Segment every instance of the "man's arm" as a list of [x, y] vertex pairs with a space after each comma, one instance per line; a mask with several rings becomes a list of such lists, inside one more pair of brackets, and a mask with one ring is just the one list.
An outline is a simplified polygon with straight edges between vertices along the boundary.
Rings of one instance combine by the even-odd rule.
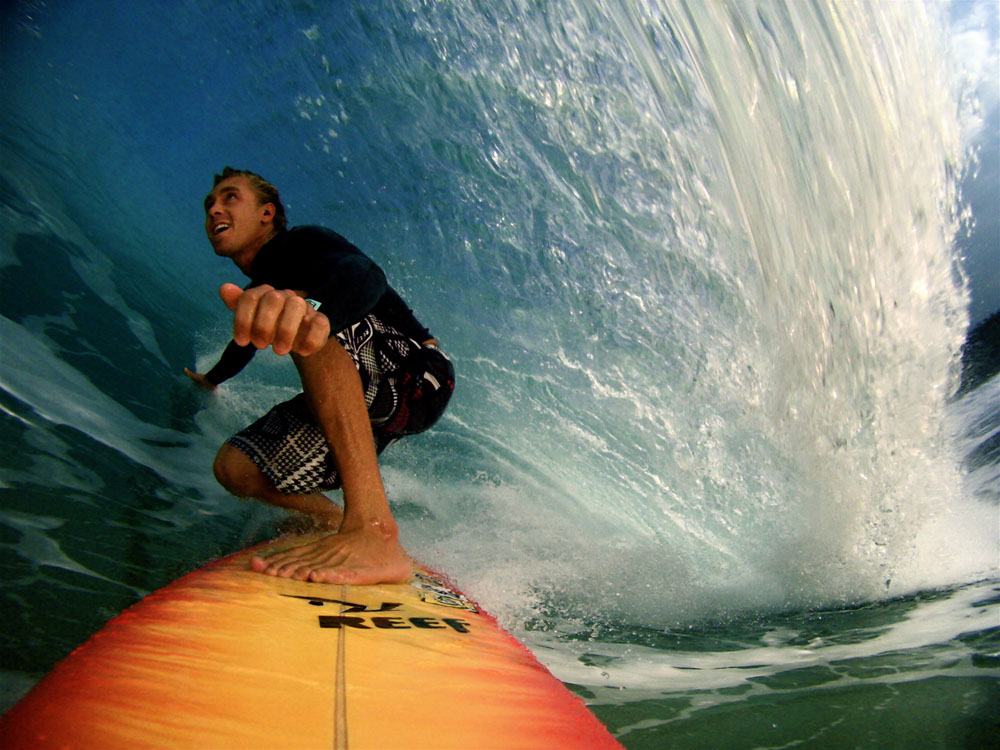
[[231, 341], [223, 352], [217, 364], [204, 374], [195, 372], [188, 368], [184, 368], [185, 374], [193, 380], [199, 386], [208, 390], [215, 390], [218, 385], [239, 373], [251, 360], [256, 352], [255, 348], [251, 346], [239, 346], [235, 341]]
[[198, 373], [186, 367], [182, 370], [195, 384], [204, 389], [211, 391], [216, 390], [216, 384], [210, 381], [205, 373]]
[[320, 337], [329, 337], [329, 323], [324, 315], [317, 315], [310, 305], [304, 301], [305, 293], [291, 290], [278, 291], [267, 285], [252, 288], [253, 293], [244, 297], [244, 290], [233, 284], [224, 284], [220, 289], [220, 296], [234, 314], [234, 339], [228, 344], [219, 361], [208, 373], [198, 373], [184, 367], [184, 373], [203, 389], [214, 390], [221, 383], [237, 374], [250, 362], [257, 350], [272, 345], [276, 353], [283, 355], [290, 352], [301, 329], [303, 336], [297, 345], [304, 348], [296, 353], [319, 349], [316, 345]]

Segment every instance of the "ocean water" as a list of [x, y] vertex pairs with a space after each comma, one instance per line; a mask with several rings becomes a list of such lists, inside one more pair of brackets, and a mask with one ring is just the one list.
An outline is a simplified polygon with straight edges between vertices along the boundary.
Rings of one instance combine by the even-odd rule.
[[214, 291], [240, 273], [213, 255], [202, 231], [201, 201], [223, 164], [258, 170], [280, 187], [292, 222], [335, 227], [376, 259], [452, 356], [460, 378], [451, 410], [432, 432], [395, 445], [382, 457], [385, 482], [410, 553], [450, 575], [580, 694], [627, 748], [987, 747], [998, 743], [1000, 679], [1000, 377], [961, 390], [961, 348], [981, 299], [960, 258], [990, 219], [962, 191], [988, 162], [976, 145], [996, 138], [995, 79], [996, 8], [990, 3], [427, 0], [48, 3], [20, 0], [3, 13], [0, 191], [0, 530], [2, 707], [8, 706], [61, 657], [137, 598], [211, 559], [274, 533], [280, 514], [227, 496], [210, 476], [213, 453], [227, 436], [297, 389], [293, 366], [269, 353], [212, 396], [194, 391], [181, 368], [209, 368], [227, 342], [227, 316]]

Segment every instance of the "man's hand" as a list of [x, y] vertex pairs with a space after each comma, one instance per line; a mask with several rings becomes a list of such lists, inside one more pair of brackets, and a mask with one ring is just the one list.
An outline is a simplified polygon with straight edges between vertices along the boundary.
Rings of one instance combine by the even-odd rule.
[[210, 391], [215, 391], [217, 387], [215, 384], [208, 380], [205, 374], [194, 372], [188, 368], [184, 368], [184, 373], [196, 384], [200, 387]]
[[233, 340], [242, 347], [252, 342], [259, 350], [271, 346], [276, 354], [283, 355], [293, 352], [303, 356], [308, 356], [320, 350], [326, 343], [330, 334], [329, 320], [324, 314], [317, 311], [305, 300], [303, 295], [291, 290], [277, 290], [268, 285], [257, 286], [245, 291], [233, 284], [224, 284], [220, 289], [220, 296], [226, 305], [234, 314]]

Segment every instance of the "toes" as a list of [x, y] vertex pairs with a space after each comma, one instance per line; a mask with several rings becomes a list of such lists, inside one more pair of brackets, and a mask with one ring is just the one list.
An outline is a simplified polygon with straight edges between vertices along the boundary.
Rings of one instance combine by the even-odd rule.
[[317, 566], [317, 562], [308, 555], [304, 555], [300, 549], [292, 552], [277, 554], [266, 559], [256, 558], [251, 558], [251, 568], [257, 572], [273, 576], [301, 580], [309, 580], [310, 575]]
[[308, 574], [309, 568], [304, 566], [302, 561], [292, 560], [285, 563], [272, 566], [273, 570], [268, 572], [272, 575], [285, 578], [292, 578], [301, 579], [298, 573], [303, 570]]
[[285, 562], [280, 555], [269, 555], [266, 557], [259, 557], [255, 556], [250, 558], [250, 568], [259, 573], [263, 573], [264, 575], [273, 576], [278, 575], [278, 569], [279, 571]]
[[267, 575], [283, 577], [291, 577], [295, 569], [299, 567], [299, 563], [293, 561], [289, 561], [282, 555], [278, 554], [263, 558], [255, 556], [251, 558], [250, 563], [251, 568], [256, 572]]
[[311, 571], [308, 577], [309, 581], [318, 583], [337, 584], [348, 584], [355, 583], [357, 578], [356, 572], [348, 569], [338, 568], [320, 568]]

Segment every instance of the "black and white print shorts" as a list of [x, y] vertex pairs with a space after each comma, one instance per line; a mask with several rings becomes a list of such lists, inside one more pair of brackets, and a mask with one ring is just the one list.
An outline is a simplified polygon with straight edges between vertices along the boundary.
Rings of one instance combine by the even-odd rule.
[[[370, 315], [357, 324], [337, 334], [337, 338], [351, 356], [359, 370], [378, 454], [401, 437], [422, 432], [432, 427], [444, 411], [454, 389], [454, 368], [448, 357], [436, 348], [422, 346]], [[313, 416], [304, 394], [300, 393], [291, 399], [278, 404], [262, 417], [227, 441], [249, 457], [281, 493], [294, 494], [335, 489], [341, 485], [336, 465], [326, 440]]]

